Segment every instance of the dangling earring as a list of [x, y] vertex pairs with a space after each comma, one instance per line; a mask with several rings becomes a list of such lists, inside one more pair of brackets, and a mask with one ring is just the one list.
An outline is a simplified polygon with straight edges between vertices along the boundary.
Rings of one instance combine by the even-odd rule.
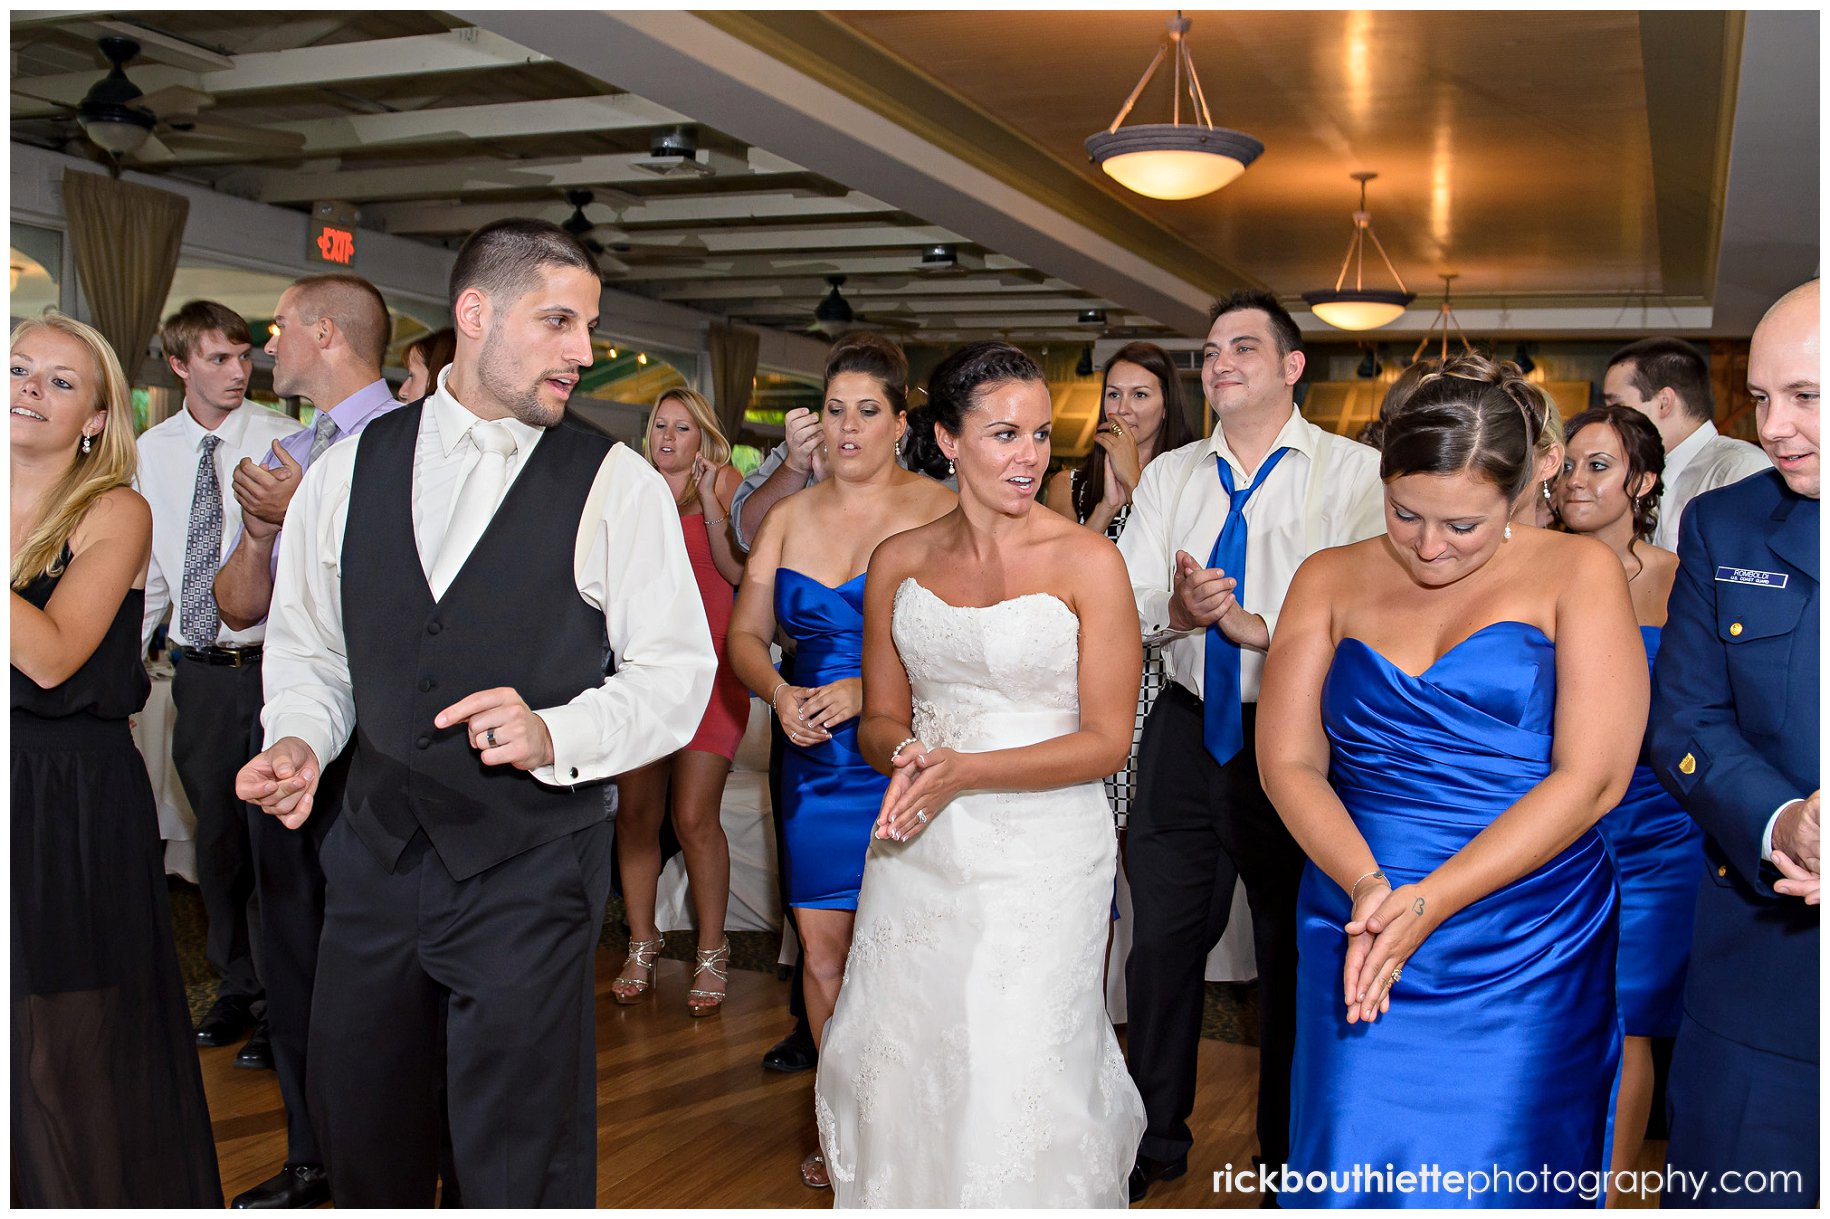
[[1508, 522], [1505, 527], [1503, 533], [1503, 540], [1508, 541], [1512, 538], [1512, 531], [1510, 522]]
[[955, 466], [953, 460], [949, 459], [947, 465], [947, 471], [949, 476], [953, 476], [955, 473]]
[[1552, 488], [1549, 480], [1543, 480], [1541, 483], [1541, 490], [1544, 501], [1548, 504], [1552, 501]]
[[80, 452], [84, 455], [88, 455], [92, 451], [93, 443], [93, 437], [88, 434], [84, 434], [81, 441], [80, 448]]

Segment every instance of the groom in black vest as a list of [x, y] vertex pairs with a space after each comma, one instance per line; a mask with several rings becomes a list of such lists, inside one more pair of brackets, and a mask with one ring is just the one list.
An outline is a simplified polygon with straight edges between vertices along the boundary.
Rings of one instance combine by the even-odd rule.
[[[355, 741], [340, 817], [321, 847], [327, 905], [312, 1009], [309, 1090], [337, 1206], [430, 1207], [438, 1172], [440, 1083], [446, 1087], [455, 1166], [468, 1206], [595, 1206], [596, 1157], [593, 957], [610, 885], [610, 831], [597, 782], [675, 751], [689, 739], [707, 703], [716, 659], [666, 484], [630, 449], [559, 424], [580, 367], [589, 364], [600, 289], [593, 259], [573, 237], [549, 223], [510, 219], [476, 231], [460, 251], [450, 281], [457, 356], [428, 398], [378, 420], [311, 466], [290, 509], [269, 622], [264, 751], [240, 772], [237, 792], [295, 829], [310, 815], [321, 766]], [[604, 677], [605, 646], [618, 657], [617, 674]]]

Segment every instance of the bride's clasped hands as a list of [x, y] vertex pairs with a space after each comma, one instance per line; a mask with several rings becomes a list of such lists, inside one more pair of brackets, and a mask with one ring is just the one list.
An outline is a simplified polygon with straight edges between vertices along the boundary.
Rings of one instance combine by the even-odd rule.
[[919, 740], [911, 740], [893, 757], [891, 778], [873, 834], [876, 838], [907, 842], [913, 840], [959, 793], [982, 785], [973, 779], [976, 757], [946, 748], [930, 750]]

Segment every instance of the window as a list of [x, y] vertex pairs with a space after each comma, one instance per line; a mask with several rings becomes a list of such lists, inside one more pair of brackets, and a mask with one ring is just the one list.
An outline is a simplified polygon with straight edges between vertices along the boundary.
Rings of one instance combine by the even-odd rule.
[[41, 316], [46, 308], [61, 308], [63, 234], [53, 230], [15, 223], [10, 228], [10, 315], [14, 322]]

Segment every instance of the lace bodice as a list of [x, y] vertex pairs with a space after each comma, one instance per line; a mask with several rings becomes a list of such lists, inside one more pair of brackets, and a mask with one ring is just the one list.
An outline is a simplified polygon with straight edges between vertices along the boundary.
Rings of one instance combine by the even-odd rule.
[[985, 607], [954, 607], [910, 577], [899, 586], [894, 601], [892, 634], [906, 667], [913, 695], [913, 732], [930, 747], [980, 749], [1028, 743], [1061, 734], [1061, 722], [1078, 716], [1078, 618], [1063, 601], [1049, 593], [1029, 594]]

